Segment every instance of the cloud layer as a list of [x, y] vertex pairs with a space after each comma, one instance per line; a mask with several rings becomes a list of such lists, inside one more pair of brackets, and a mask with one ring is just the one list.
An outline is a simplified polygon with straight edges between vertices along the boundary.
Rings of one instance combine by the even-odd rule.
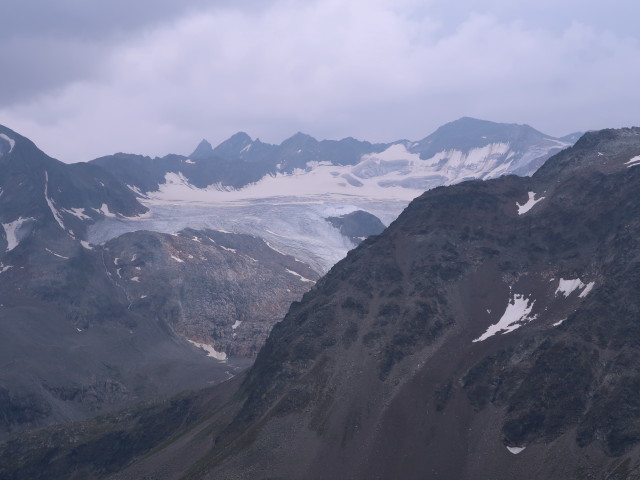
[[632, 2], [619, 2], [618, 8], [590, 6], [568, 0], [560, 8], [544, 0], [533, 9], [522, 2], [486, 1], [480, 9], [476, 2], [457, 2], [455, 12], [442, 1], [334, 0], [244, 2], [241, 9], [226, 1], [208, 7], [197, 1], [181, 3], [181, 10], [168, 1], [148, 13], [140, 4], [130, 13], [124, 3], [115, 2], [102, 14], [87, 1], [80, 11], [73, 10], [82, 2], [67, 0], [69, 19], [58, 11], [45, 13], [54, 19], [47, 28], [18, 29], [1, 34], [0, 63], [9, 69], [0, 89], [0, 122], [34, 139], [45, 151], [64, 161], [80, 161], [119, 151], [159, 155], [190, 152], [202, 137], [216, 144], [241, 129], [266, 141], [277, 142], [300, 130], [321, 138], [352, 136], [373, 141], [423, 138], [441, 124], [466, 115], [497, 121], [527, 123], [549, 134], [562, 135], [572, 131], [639, 124], [640, 41], [628, 18], [639, 10]]

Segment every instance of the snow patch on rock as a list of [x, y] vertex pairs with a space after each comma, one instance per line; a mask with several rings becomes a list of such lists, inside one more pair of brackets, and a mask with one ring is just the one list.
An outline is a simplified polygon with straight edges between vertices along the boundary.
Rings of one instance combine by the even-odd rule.
[[19, 240], [17, 236], [17, 232], [20, 228], [25, 222], [31, 220], [35, 220], [31, 217], [24, 218], [20, 217], [12, 222], [6, 223], [1, 224], [4, 229], [7, 243], [7, 247], [6, 252], [10, 251], [17, 247], [19, 243]]
[[595, 285], [595, 282], [591, 282], [585, 285], [579, 278], [566, 280], [562, 278], [559, 281], [559, 285], [555, 292], [555, 297], [561, 294], [567, 297], [575, 291], [583, 290], [579, 295], [580, 298], [584, 298], [588, 295]]
[[517, 202], [516, 204], [518, 208], [518, 215], [522, 215], [528, 212], [536, 204], [545, 198], [544, 196], [537, 199], [535, 199], [535, 192], [528, 192], [528, 200], [525, 204], [521, 205]]
[[511, 297], [504, 313], [498, 322], [488, 327], [484, 334], [473, 340], [473, 343], [483, 341], [498, 333], [508, 333], [514, 331], [525, 323], [535, 319], [537, 316], [529, 317], [535, 301], [526, 298], [524, 294], [511, 294]]
[[187, 340], [192, 344], [197, 347], [207, 352], [207, 356], [222, 361], [227, 361], [227, 354], [224, 352], [220, 352], [216, 351], [214, 347], [211, 345], [200, 343], [191, 340]]
[[298, 277], [301, 281], [306, 282], [315, 283], [315, 281], [307, 278], [294, 271], [287, 269], [285, 269], [287, 272], [293, 275]]
[[519, 454], [520, 453], [525, 450], [526, 447], [507, 447], [507, 450], [511, 453], [515, 455]]
[[640, 155], [639, 155], [632, 158], [624, 164], [628, 165], [627, 166], [627, 168], [629, 168], [635, 166], [640, 165]]

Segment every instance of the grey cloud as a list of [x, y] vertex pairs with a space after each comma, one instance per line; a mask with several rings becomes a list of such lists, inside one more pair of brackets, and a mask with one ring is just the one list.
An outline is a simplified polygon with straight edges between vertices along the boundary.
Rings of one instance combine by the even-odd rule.
[[[193, 10], [137, 23], [123, 34], [112, 29], [83, 43], [56, 36], [47, 60], [30, 71], [35, 76], [40, 68], [51, 71], [40, 86], [30, 85], [19, 91], [21, 75], [13, 73], [14, 87], [0, 90], [0, 95], [21, 93], [22, 100], [0, 109], [0, 121], [34, 139], [49, 153], [65, 161], [85, 160], [119, 150], [146, 154], [189, 153], [203, 137], [215, 144], [241, 129], [267, 142], [279, 142], [299, 129], [322, 139], [353, 136], [372, 141], [422, 138], [443, 123], [467, 115], [497, 121], [526, 123], [556, 136], [575, 131], [636, 123], [640, 102], [636, 86], [640, 73], [640, 41], [599, 22], [588, 5], [575, 17], [570, 16], [575, 1], [548, 3], [550, 20], [543, 19], [542, 10], [526, 5], [513, 13], [511, 3], [489, 0], [481, 3], [464, 0], [455, 3], [460, 10], [444, 9], [444, 0], [280, 0], [270, 3], [242, 3], [243, 9], [219, 2], [214, 10], [192, 3]], [[60, 88], [35, 97], [28, 93], [49, 88], [56, 80]], [[68, 142], [69, 136], [83, 141]]]
[[[135, 0], [59, 0], [53, 1], [31, 0], [9, 0], [2, 3], [0, 23], [0, 63], [3, 67], [0, 95], [0, 107], [27, 101], [40, 94], [61, 88], [74, 81], [95, 80], [105, 75], [102, 69], [105, 57], [113, 50], [128, 42], [135, 36], [194, 12], [228, 7], [234, 3], [230, 0]], [[245, 2], [246, 9], [254, 2]]]

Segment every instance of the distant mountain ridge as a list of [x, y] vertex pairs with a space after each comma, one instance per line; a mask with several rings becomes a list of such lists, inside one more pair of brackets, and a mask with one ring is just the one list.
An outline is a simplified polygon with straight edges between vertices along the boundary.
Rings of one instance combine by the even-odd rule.
[[370, 194], [372, 188], [400, 187], [414, 191], [414, 197], [422, 190], [474, 178], [486, 179], [509, 173], [529, 176], [551, 155], [573, 143], [574, 137], [554, 138], [525, 125], [503, 124], [464, 117], [441, 127], [432, 134], [416, 142], [401, 140], [395, 142], [375, 144], [350, 138], [319, 141], [306, 134], [298, 133], [277, 145], [266, 144], [241, 131], [214, 148], [204, 139], [189, 156], [171, 155], [153, 159], [136, 155], [117, 154], [96, 159], [91, 162], [104, 167], [127, 184], [144, 193], [155, 192], [168, 182], [171, 175], [183, 178], [184, 183], [200, 189], [211, 187], [241, 189], [270, 176], [279, 177], [313, 175], [321, 167], [337, 167], [322, 176], [333, 175], [332, 191], [342, 191], [346, 194]]

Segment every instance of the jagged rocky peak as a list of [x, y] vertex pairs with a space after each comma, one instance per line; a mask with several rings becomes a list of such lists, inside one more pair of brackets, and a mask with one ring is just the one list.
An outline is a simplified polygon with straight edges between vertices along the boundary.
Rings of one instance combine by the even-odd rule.
[[203, 139], [198, 145], [194, 151], [189, 156], [190, 158], [197, 159], [206, 159], [210, 158], [214, 156], [214, 151], [212, 146], [207, 140]]
[[301, 132], [297, 132], [297, 133], [290, 137], [286, 139], [281, 143], [281, 147], [286, 148], [307, 148], [316, 146], [319, 142], [315, 138], [310, 135]]
[[440, 151], [454, 148], [463, 152], [493, 144], [507, 143], [519, 147], [536, 142], [544, 142], [555, 141], [558, 147], [568, 146], [571, 142], [562, 142], [542, 133], [527, 125], [499, 123], [467, 117], [446, 124], [438, 128], [434, 133], [412, 145], [412, 151], [420, 153], [423, 158], [427, 158]]
[[250, 149], [253, 141], [247, 133], [243, 132], [238, 132], [217, 146], [213, 151], [214, 154], [224, 159], [231, 159], [240, 157]]

